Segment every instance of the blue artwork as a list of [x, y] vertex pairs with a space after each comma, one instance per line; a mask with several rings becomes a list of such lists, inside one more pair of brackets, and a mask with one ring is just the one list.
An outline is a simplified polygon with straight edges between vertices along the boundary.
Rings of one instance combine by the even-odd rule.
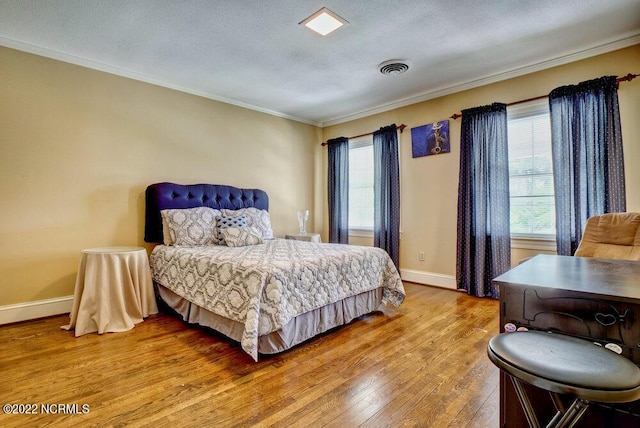
[[412, 156], [413, 158], [437, 154], [447, 153], [450, 151], [449, 134], [449, 121], [445, 120], [417, 127], [411, 129], [412, 143]]

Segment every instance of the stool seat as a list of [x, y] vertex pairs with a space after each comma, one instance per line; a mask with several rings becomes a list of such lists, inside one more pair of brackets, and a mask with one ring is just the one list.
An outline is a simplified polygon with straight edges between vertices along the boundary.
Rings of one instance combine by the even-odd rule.
[[[587, 409], [590, 402], [613, 403], [626, 403], [640, 399], [640, 368], [629, 360], [605, 348], [588, 341], [564, 335], [537, 331], [504, 333], [493, 337], [489, 342], [487, 350], [488, 356], [495, 365], [510, 376], [530, 427], [536, 428], [540, 426], [523, 384], [528, 383], [548, 391], [557, 412], [547, 427], [569, 427], [574, 426]], [[566, 409], [558, 394], [567, 394], [574, 398], [570, 407]]]
[[640, 369], [629, 360], [605, 348], [584, 340], [562, 335], [536, 331], [500, 334], [491, 339], [488, 348], [489, 358], [499, 367], [509, 374], [541, 388], [554, 392], [571, 394], [589, 401], [595, 401], [609, 403], [622, 403], [640, 399]]

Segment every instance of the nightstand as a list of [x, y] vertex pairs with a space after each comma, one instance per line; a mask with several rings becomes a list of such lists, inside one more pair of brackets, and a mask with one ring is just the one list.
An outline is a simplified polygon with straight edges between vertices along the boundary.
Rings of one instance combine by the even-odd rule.
[[290, 239], [294, 240], [312, 242], [319, 243], [323, 242], [321, 240], [320, 234], [316, 233], [308, 233], [304, 235], [299, 234], [295, 235], [287, 235], [286, 234], [285, 239]]
[[102, 247], [82, 250], [75, 287], [73, 305], [70, 324], [62, 327], [67, 330], [74, 329], [76, 337], [89, 333], [121, 332], [132, 329], [135, 324], [142, 322], [145, 317], [158, 312], [151, 276], [148, 257], [145, 249], [141, 247]]

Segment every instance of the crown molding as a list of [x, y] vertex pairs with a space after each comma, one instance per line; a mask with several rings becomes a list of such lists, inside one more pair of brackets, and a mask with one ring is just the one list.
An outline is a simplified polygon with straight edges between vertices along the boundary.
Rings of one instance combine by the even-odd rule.
[[640, 44], [640, 33], [630, 37], [560, 57], [481, 78], [444, 87], [434, 90], [426, 91], [416, 95], [355, 113], [321, 121], [320, 126], [326, 127], [362, 118], [433, 99], [502, 81], [578, 61], [635, 45]]
[[303, 118], [253, 105], [207, 92], [198, 90], [169, 82], [154, 76], [102, 63], [77, 56], [0, 36], [0, 45], [10, 48], [99, 71], [194, 95], [282, 118], [320, 127], [327, 127], [377, 114], [440, 97], [536, 72], [639, 44], [640, 44], [640, 33], [630, 37], [531, 65], [510, 70], [470, 81], [457, 83], [437, 89], [423, 92], [413, 96], [346, 115], [318, 121]]
[[320, 122], [318, 122], [263, 108], [239, 101], [219, 96], [214, 94], [175, 84], [148, 74], [141, 73], [91, 60], [85, 58], [62, 52], [23, 42], [0, 36], [0, 45], [17, 50], [91, 69], [170, 89], [198, 96], [220, 102], [256, 111], [278, 117], [316, 126], [320, 126]]

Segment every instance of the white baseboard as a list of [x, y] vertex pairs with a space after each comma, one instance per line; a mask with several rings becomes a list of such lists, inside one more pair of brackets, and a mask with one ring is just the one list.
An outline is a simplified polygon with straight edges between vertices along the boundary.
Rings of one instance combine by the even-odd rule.
[[12, 305], [0, 306], [0, 325], [22, 321], [50, 316], [62, 314], [66, 313], [70, 313], [73, 305], [73, 296], [67, 296], [56, 298], [22, 303]]
[[[73, 296], [66, 296], [64, 297], [56, 298], [4, 306], [0, 306], [0, 325], [61, 314], [70, 313], [73, 305]], [[411, 282], [456, 290], [455, 276], [405, 269], [400, 269], [401, 279]]]
[[407, 281], [422, 284], [430, 285], [438, 287], [456, 290], [456, 281], [454, 276], [435, 273], [420, 271], [405, 269], [400, 269], [401, 278]]

